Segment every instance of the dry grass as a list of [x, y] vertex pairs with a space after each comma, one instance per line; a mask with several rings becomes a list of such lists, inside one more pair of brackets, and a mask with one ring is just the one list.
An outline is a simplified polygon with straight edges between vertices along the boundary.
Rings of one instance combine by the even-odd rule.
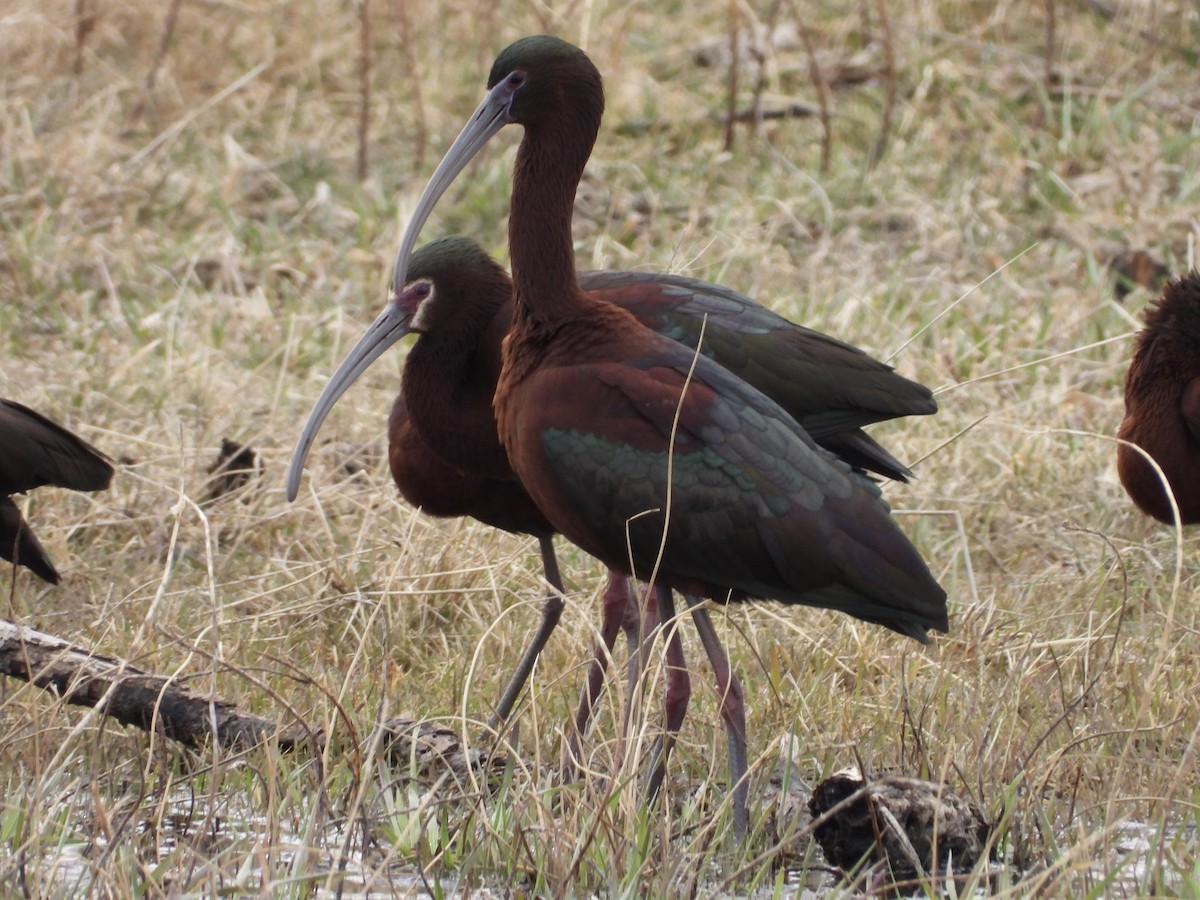
[[[335, 862], [343, 849], [362, 854], [382, 893], [515, 886], [535, 895], [773, 889], [787, 893], [764, 821], [743, 849], [727, 839], [722, 739], [713, 691], [703, 676], [674, 762], [668, 814], [638, 808], [635, 759], [621, 759], [616, 719], [606, 712], [594, 731], [595, 768], [618, 777], [560, 791], [539, 770], [514, 771], [498, 799], [431, 806], [396, 788], [360, 744], [383, 713], [483, 720], [538, 613], [539, 573], [531, 542], [417, 515], [396, 500], [383, 463], [383, 428], [401, 354], [377, 366], [337, 407], [294, 506], [282, 500], [282, 470], [318, 387], [379, 305], [404, 213], [479, 94], [493, 54], [518, 35], [550, 29], [585, 45], [607, 77], [610, 110], [577, 206], [582, 265], [683, 271], [736, 287], [789, 316], [857, 342], [939, 391], [939, 417], [875, 429], [921, 478], [887, 493], [951, 595], [953, 633], [926, 651], [843, 617], [767, 606], [731, 609], [717, 620], [749, 689], [756, 797], [776, 765], [781, 737], [798, 734], [803, 778], [854, 762], [949, 779], [998, 820], [997, 847], [1006, 866], [995, 893], [1191, 893], [1197, 886], [1198, 549], [1133, 512], [1115, 479], [1113, 445], [1126, 362], [1144, 290], [1117, 305], [1103, 260], [1114, 244], [1146, 248], [1181, 271], [1200, 237], [1200, 29], [1192, 3], [1114, 4], [1111, 20], [1088, 4], [890, 4], [897, 91], [885, 153], [870, 170], [888, 95], [874, 5], [806, 4], [802, 11], [824, 73], [867, 72], [859, 83], [832, 83], [830, 170], [822, 174], [818, 119], [769, 120], [722, 150], [727, 71], [694, 64], [699, 44], [728, 35], [729, 4], [374, 4], [370, 177], [356, 180], [359, 120], [358, 8], [331, 1], [182, 4], [160, 60], [169, 3], [17, 0], [0, 13], [0, 162], [8, 189], [1, 200], [0, 394], [51, 413], [123, 463], [112, 490], [93, 497], [41, 490], [28, 499], [29, 516], [67, 578], [57, 590], [5, 569], [9, 617], [197, 683], [264, 714], [300, 718], [334, 736], [324, 759], [192, 757], [8, 682], [0, 709], [0, 883], [5, 893], [135, 895], [359, 889]], [[592, 637], [598, 567], [566, 547], [567, 580], [579, 590], [520, 710], [517, 748], [541, 765], [552, 764]], [[425, 234], [468, 233], [502, 256], [513, 138], [490, 152], [443, 204]], [[225, 435], [262, 451], [268, 474], [239, 494], [202, 508], [207, 468]], [[799, 41], [767, 52], [763, 103], [816, 99]], [[1150, 865], [1135, 873], [1117, 863], [1123, 821], [1151, 825]], [[1056, 12], [1056, 54], [1045, 54], [1045, 9]], [[344, 470], [348, 447], [358, 448], [359, 472]], [[738, 78], [747, 104], [758, 72]]]

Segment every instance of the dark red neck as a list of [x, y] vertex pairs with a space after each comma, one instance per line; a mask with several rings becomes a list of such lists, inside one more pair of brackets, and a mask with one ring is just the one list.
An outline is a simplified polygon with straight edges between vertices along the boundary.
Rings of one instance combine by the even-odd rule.
[[589, 304], [577, 283], [571, 223], [575, 193], [598, 132], [603, 103], [602, 92], [600, 98], [574, 107], [573, 115], [553, 116], [535, 126], [527, 126], [514, 169], [509, 232], [510, 253], [519, 328], [546, 326], [572, 318]]

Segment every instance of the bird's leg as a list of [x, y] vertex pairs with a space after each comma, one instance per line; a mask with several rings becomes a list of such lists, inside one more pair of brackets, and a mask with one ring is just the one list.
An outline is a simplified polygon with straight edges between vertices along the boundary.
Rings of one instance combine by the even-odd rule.
[[627, 671], [628, 688], [624, 712], [623, 725], [626, 734], [630, 733], [634, 705], [640, 688], [640, 680], [647, 668], [651, 646], [660, 626], [656, 593], [652, 590], [647, 590], [645, 611], [641, 610], [642, 593], [631, 585], [630, 597], [622, 627], [626, 635], [628, 648]]
[[646, 788], [647, 798], [652, 800], [658, 795], [664, 778], [668, 759], [685, 716], [691, 692], [689, 675], [686, 667], [678, 625], [675, 616], [674, 602], [671, 589], [655, 585], [653, 589], [656, 598], [660, 628], [666, 628], [666, 678], [667, 684], [664, 697], [664, 731], [656, 743], [652, 756], [652, 765]]
[[545, 577], [550, 587], [543, 606], [541, 621], [532, 641], [522, 657], [489, 722], [489, 728], [494, 731], [506, 721], [540, 654], [560, 620], [565, 604], [565, 594], [552, 541], [548, 535], [538, 538], [543, 562]]
[[623, 746], [625, 738], [635, 732], [634, 721], [634, 711], [641, 708], [640, 701], [644, 687], [641, 680], [647, 669], [651, 648], [660, 626], [655, 592], [647, 586], [645, 594], [646, 608], [642, 610], [643, 593], [635, 582], [630, 581], [628, 595], [621, 622], [621, 627], [627, 638], [628, 656], [626, 664], [628, 686], [623, 711], [621, 737]]
[[[562, 777], [564, 781], [573, 780], [575, 767], [580, 758], [580, 744], [589, 726], [602, 689], [618, 630], [623, 630], [635, 648], [638, 640], [637, 605], [636, 597], [628, 578], [611, 569], [602, 597], [602, 619], [600, 631], [601, 641], [597, 645], [587, 673], [585, 686], [575, 718], [574, 733], [569, 737], [567, 753], [562, 765]], [[634, 621], [629, 621], [632, 608]]]
[[725, 723], [727, 735], [731, 789], [733, 794], [733, 817], [735, 833], [739, 839], [744, 836], [748, 827], [747, 804], [747, 759], [744, 697], [742, 685], [732, 670], [725, 652], [716, 633], [702, 598], [684, 594], [699, 636], [715, 674], [721, 698], [721, 715]]

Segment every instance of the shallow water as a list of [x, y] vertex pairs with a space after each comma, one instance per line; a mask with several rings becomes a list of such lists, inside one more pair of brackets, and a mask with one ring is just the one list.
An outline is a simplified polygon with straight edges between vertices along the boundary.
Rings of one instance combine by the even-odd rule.
[[[344, 825], [330, 825], [305, 837], [298, 821], [280, 822], [274, 830], [264, 816], [238, 816], [227, 807], [207, 818], [201, 811], [206, 800], [181, 789], [154, 831], [148, 820], [130, 831], [124, 857], [108, 854], [109, 846], [99, 835], [92, 841], [64, 840], [40, 861], [41, 882], [68, 896], [103, 893], [122, 881], [104, 868], [114, 865], [129, 867], [129, 853], [136, 854], [143, 874], [164, 871], [164, 884], [189, 892], [207, 892], [211, 889], [360, 899], [464, 894], [485, 899], [512, 896], [511, 885], [481, 886], [452, 878], [424, 879], [416, 865], [391, 858], [389, 846], [362, 851], [361, 825], [348, 842]], [[1138, 821], [1122, 821], [1094, 839], [1094, 862], [1083, 872], [1078, 865], [1062, 864], [1078, 871], [1078, 884], [1107, 897], [1142, 897], [1150, 887], [1177, 893], [1185, 880], [1171, 864], [1159, 865], [1159, 884], [1150, 881], [1161, 847], [1170, 861], [1173, 847], [1182, 839], [1190, 849], [1195, 844], [1194, 828], [1171, 829], [1163, 839], [1157, 827]], [[830, 872], [789, 870], [781, 881], [764, 883], [751, 895], [755, 898], [781, 897], [811, 900], [837, 893], [838, 881]], [[1019, 884], [1022, 879], [999, 864], [992, 865], [999, 884]], [[127, 881], [136, 885], [142, 881], [130, 868]], [[88, 800], [81, 798], [75, 802], [84, 812]], [[736, 896], [730, 893], [711, 895], [702, 888], [702, 896]], [[86, 811], [77, 821], [89, 821]], [[973, 896], [988, 896], [980, 889]], [[187, 872], [169, 871], [179, 866]]]

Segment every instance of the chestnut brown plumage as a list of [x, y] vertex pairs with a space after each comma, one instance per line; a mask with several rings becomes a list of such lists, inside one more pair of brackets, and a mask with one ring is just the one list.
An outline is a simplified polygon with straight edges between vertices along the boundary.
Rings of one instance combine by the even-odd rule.
[[84, 491], [96, 491], [108, 488], [113, 474], [113, 467], [102, 453], [66, 429], [40, 414], [14, 401], [0, 399], [0, 557], [28, 568], [44, 580], [54, 584], [60, 583], [60, 576], [39, 541], [28, 526], [10, 495], [49, 485]]
[[[761, 597], [840, 610], [925, 641], [927, 629], [947, 629], [946, 595], [890, 516], [874, 483], [825, 450], [780, 406], [715, 363], [640, 325], [630, 312], [587, 296], [576, 279], [570, 225], [574, 193], [599, 127], [604, 98], [599, 74], [583, 51], [553, 37], [521, 39], [501, 53], [492, 69], [487, 96], [434, 173], [401, 244], [393, 280], [393, 295], [399, 295], [408, 279], [408, 263], [416, 236], [440, 195], [484, 143], [507, 123], [525, 127], [514, 173], [509, 239], [516, 305], [494, 401], [499, 434], [513, 470], [555, 529], [612, 568], [653, 582], [659, 618], [666, 625], [674, 616], [671, 589], [724, 601]], [[669, 678], [665, 702], [666, 726], [646, 788], [653, 795], [661, 785], [668, 753], [686, 709], [690, 688], [676, 629], [670, 629], [667, 647]], [[736, 828], [745, 830], [745, 743], [728, 719]], [[707, 652], [725, 656], [704, 614], [696, 619]], [[740, 706], [727, 665], [723, 713]], [[865, 423], [837, 416], [841, 432]]]
[[[1167, 286], [1160, 300], [1146, 310], [1144, 329], [1138, 334], [1135, 352], [1125, 382], [1125, 415], [1117, 436], [1138, 446], [1157, 463], [1175, 500], [1182, 525], [1200, 523], [1200, 273], [1194, 271]], [[1170, 525], [1176, 520], [1161, 476], [1134, 447], [1118, 444], [1117, 456], [1118, 472], [1127, 493], [1144, 513]]]
[[[314, 408], [290, 472], [289, 491], [294, 493], [305, 454], [328, 410], [357, 374], [402, 336], [415, 331], [418, 337], [405, 363], [403, 383], [388, 420], [391, 474], [405, 499], [435, 516], [472, 516], [492, 526], [537, 537], [551, 591], [545, 603], [541, 625], [498, 705], [492, 723], [506, 719], [537, 656], [562, 614], [562, 586], [551, 540], [554, 530], [513, 475], [497, 435], [491, 400], [500, 370], [500, 341], [512, 323], [512, 285], [507, 273], [476, 244], [464, 237], [439, 238], [417, 251], [409, 262], [408, 281], [364, 339], [352, 349]], [[581, 273], [580, 281], [591, 297], [621, 305], [648, 326], [687, 345], [697, 342], [704, 327], [703, 352], [775, 398], [802, 424], [811, 422], [822, 444], [855, 464], [891, 478], [906, 479], [908, 470], [853, 423], [936, 411], [931, 393], [853, 347], [788, 321], [729, 289], [679, 276], [614, 271]], [[637, 608], [627, 609], [633, 595], [622, 574], [611, 571], [602, 602], [601, 644], [590, 667], [575, 726], [576, 737], [588, 726], [617, 632], [624, 629], [632, 646], [638, 631]]]

